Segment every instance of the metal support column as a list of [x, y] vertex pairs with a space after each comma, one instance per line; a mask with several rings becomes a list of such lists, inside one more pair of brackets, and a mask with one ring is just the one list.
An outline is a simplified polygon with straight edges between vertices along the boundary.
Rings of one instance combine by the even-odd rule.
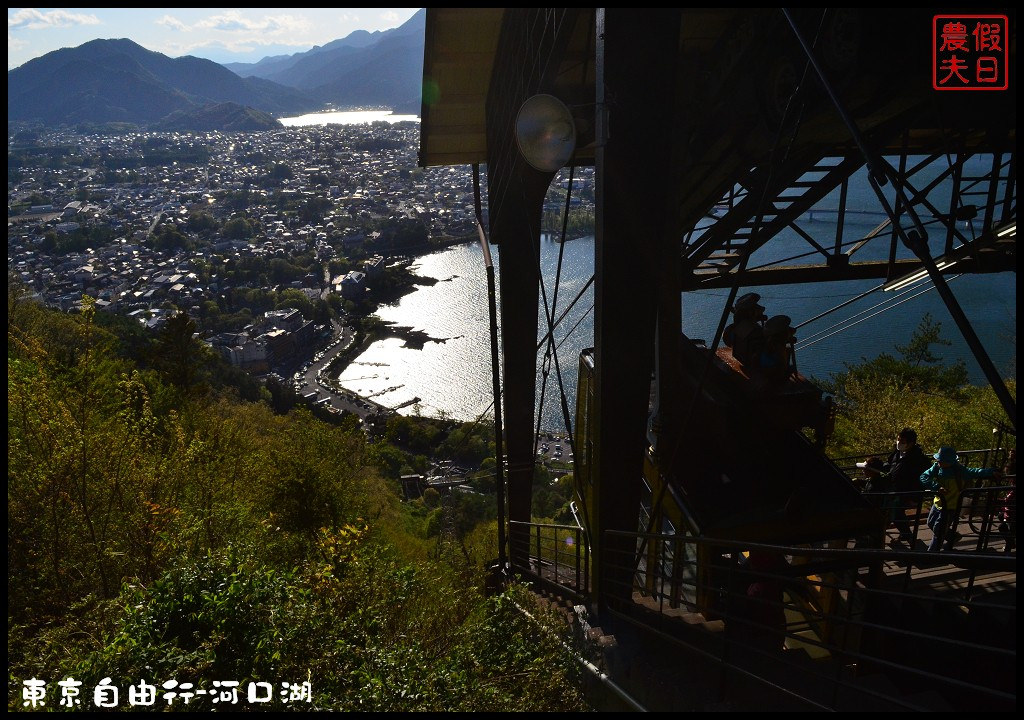
[[[665, 251], [666, 228], [672, 228], [671, 197], [671, 125], [679, 35], [679, 10], [598, 9], [597, 24], [597, 106], [595, 288], [595, 312], [594, 513], [595, 580], [599, 612], [611, 602], [630, 600], [635, 539], [608, 536], [607, 530], [635, 532], [638, 525], [654, 347], [656, 315], [660, 314], [669, 330], [661, 336], [665, 357], [680, 331], [679, 286], [671, 253]], [[666, 117], [655, 120], [648, 110], [660, 107]], [[680, 234], [674, 237], [677, 257]], [[635, 67], [648, 69], [638, 76]]]

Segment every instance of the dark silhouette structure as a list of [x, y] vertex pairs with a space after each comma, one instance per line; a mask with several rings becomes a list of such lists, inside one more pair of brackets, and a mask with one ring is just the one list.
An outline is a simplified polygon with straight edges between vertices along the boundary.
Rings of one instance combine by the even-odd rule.
[[[743, 288], [875, 278], [880, 291], [926, 277], [939, 292], [1015, 428], [1015, 403], [942, 276], [949, 273], [1015, 272], [1016, 202], [1015, 91], [940, 92], [931, 84], [935, 14], [929, 9], [783, 9], [476, 8], [427, 10], [420, 163], [487, 165], [486, 219], [478, 198], [481, 243], [500, 245], [503, 462], [499, 482], [507, 500], [500, 571], [521, 573], [580, 602], [621, 640], [655, 624], [661, 637], [685, 635], [691, 660], [704, 652], [730, 668], [742, 665], [745, 649], [727, 598], [743, 587], [746, 609], [777, 600], [784, 579], [788, 604], [817, 614], [810, 631], [829, 657], [901, 658], [915, 677], [924, 672], [880, 631], [879, 618], [913, 617], [912, 606], [867, 593], [884, 585], [886, 556], [878, 548], [890, 516], [863, 498], [846, 473], [820, 451], [831, 430], [832, 404], [796, 369], [790, 318], [774, 319], [776, 365], [765, 375], [721, 345], [733, 304]], [[555, 172], [537, 170], [521, 153], [516, 123], [523, 104], [537, 95], [553, 95], [571, 112], [576, 144], [568, 165], [595, 167], [595, 346], [578, 359], [555, 364], [560, 373], [578, 369], [577, 404], [572, 426], [580, 525], [586, 547], [566, 582], [558, 542], [544, 550], [531, 519], [538, 336], [553, 333], [556, 317], [540, 284], [539, 253], [543, 202]], [[697, 341], [682, 334], [682, 310], [689, 292], [710, 289], [729, 291], [714, 339]], [[851, 184], [868, 186], [883, 221], [870, 232], [853, 238], [845, 229]], [[630, 658], [662, 668], [681, 662], [695, 689], [718, 687], [719, 702], [758, 694], [698, 680], [695, 662], [655, 657], [654, 645], [641, 643]], [[790, 557], [770, 569], [781, 578], [744, 579], [741, 558], [760, 547], [767, 557]], [[959, 695], [997, 707], [1015, 704], [1015, 691], [997, 683]], [[842, 685], [827, 702], [810, 690], [779, 693], [800, 707], [844, 707]], [[966, 651], [936, 643], [927, 648], [935, 662]], [[1015, 63], [1014, 13], [1008, 14], [1006, 62]], [[781, 258], [775, 247], [783, 236], [807, 251]], [[826, 212], [836, 230], [825, 238], [810, 223]], [[979, 610], [970, 622], [1002, 628], [994, 614]], [[1001, 666], [1015, 668], [1015, 657], [997, 649]], [[779, 608], [759, 607], [760, 615], [778, 620]]]

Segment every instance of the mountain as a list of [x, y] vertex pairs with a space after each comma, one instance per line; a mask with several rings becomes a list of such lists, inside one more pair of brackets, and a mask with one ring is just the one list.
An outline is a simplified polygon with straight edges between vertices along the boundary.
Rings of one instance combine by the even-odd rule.
[[199, 109], [208, 104], [230, 102], [271, 113], [296, 113], [318, 109], [319, 103], [307, 93], [259, 78], [242, 78], [214, 62], [190, 56], [174, 59], [146, 49], [127, 39], [93, 40], [75, 48], [66, 48], [49, 53], [8, 72], [8, 120], [37, 120], [51, 124], [112, 121], [152, 123], [173, 112]]
[[421, 10], [396, 31], [401, 31], [363, 50], [356, 56], [347, 57], [333, 68], [333, 73], [322, 73], [320, 84], [308, 89], [309, 93], [320, 100], [340, 106], [382, 106], [419, 115], [420, 109], [424, 49], [425, 11]]
[[206, 132], [211, 131], [234, 132], [248, 132], [281, 128], [282, 124], [270, 115], [264, 112], [230, 102], [208, 105], [201, 108], [176, 111], [149, 127], [155, 130], [185, 132]]
[[228, 67], [243, 76], [256, 76], [306, 92], [318, 99], [339, 106], [375, 106], [419, 113], [425, 26], [425, 9], [421, 9], [397, 29], [372, 33], [357, 31], [343, 38], [295, 55], [267, 57], [255, 64], [231, 63]]
[[332, 41], [322, 46], [315, 46], [308, 51], [287, 55], [279, 55], [266, 57], [255, 63], [224, 63], [223, 66], [243, 77], [258, 77], [297, 87], [300, 85], [292, 83], [290, 78], [283, 82], [275, 77], [285, 73], [306, 57], [343, 48], [363, 48], [376, 43], [386, 35], [393, 33], [395, 30], [369, 32], [365, 30], [356, 30], [344, 38]]

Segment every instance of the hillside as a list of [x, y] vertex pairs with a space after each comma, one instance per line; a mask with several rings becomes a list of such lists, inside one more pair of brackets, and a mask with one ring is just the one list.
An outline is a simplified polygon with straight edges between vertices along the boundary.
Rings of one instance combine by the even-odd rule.
[[190, 56], [175, 59], [150, 51], [127, 39], [91, 41], [75, 48], [65, 48], [44, 55], [8, 72], [8, 120], [38, 120], [48, 124], [111, 121], [145, 123], [155, 122], [175, 111], [186, 111], [214, 103], [232, 102], [270, 113], [296, 113], [317, 109], [320, 105], [306, 93], [259, 78], [242, 78], [216, 63]]
[[[249, 402], [218, 378], [218, 361], [193, 340], [189, 321], [171, 321], [160, 335], [150, 337], [133, 320], [98, 314], [87, 304], [82, 314], [69, 315], [35, 305], [11, 289], [8, 314], [8, 710], [24, 710], [23, 681], [38, 677], [49, 684], [46, 702], [55, 708], [60, 696], [57, 678], [81, 680], [83, 709], [94, 700], [92, 689], [108, 677], [127, 709], [128, 686], [177, 679], [211, 691], [211, 681], [239, 680], [238, 708], [381, 711], [584, 711], [577, 661], [515, 608], [526, 600], [518, 586], [490, 598], [483, 593], [482, 567], [494, 551], [494, 522], [459, 540], [425, 537], [425, 513], [442, 517], [443, 508], [399, 502], [395, 485], [377, 466], [385, 444], [368, 441], [353, 423], [327, 424], [303, 409], [277, 415], [259, 391]], [[246, 700], [248, 682], [295, 683], [294, 691], [263, 705]], [[216, 698], [193, 697], [187, 710], [214, 710]], [[158, 702], [182, 703], [165, 694]]]
[[[266, 57], [255, 63], [223, 63], [225, 67], [242, 77], [258, 77], [297, 87], [301, 86], [301, 81], [289, 76], [287, 71], [308, 58], [318, 55], [324, 55], [343, 48], [356, 49], [372, 45], [394, 31], [376, 31], [372, 33], [365, 30], [355, 30], [346, 37], [327, 43], [322, 46], [315, 46], [308, 51], [293, 54]], [[301, 69], [297, 75], [301, 76]]]
[[243, 77], [256, 76], [306, 92], [321, 101], [340, 107], [384, 107], [419, 114], [426, 10], [421, 9], [401, 26], [387, 31], [371, 33], [358, 31], [346, 37], [295, 55], [266, 58], [255, 64], [231, 63], [228, 67]]
[[229, 102], [208, 105], [201, 108], [175, 111], [150, 127], [155, 130], [185, 132], [206, 132], [211, 131], [234, 132], [252, 132], [279, 128], [283, 127], [280, 122], [267, 113]]

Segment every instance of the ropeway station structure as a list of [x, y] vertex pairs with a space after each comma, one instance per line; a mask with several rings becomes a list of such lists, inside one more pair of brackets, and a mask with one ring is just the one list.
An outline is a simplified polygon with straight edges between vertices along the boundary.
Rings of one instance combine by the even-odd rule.
[[[999, 400], [998, 438], [970, 461], [997, 466], [1016, 436], [1015, 399], [947, 282], [954, 274], [1016, 272], [1016, 15], [1010, 9], [939, 18], [929, 9], [792, 9], [464, 8], [427, 10], [420, 164], [471, 165], [476, 169], [479, 231], [492, 289], [500, 281], [501, 303], [492, 313], [496, 440], [499, 450], [499, 576], [525, 578], [550, 600], [573, 608], [596, 648], [595, 671], [613, 700], [635, 709], [1015, 710], [1015, 539], [997, 532], [1006, 487], [982, 486], [966, 491], [956, 551], [930, 556], [921, 543], [895, 551], [884, 543], [891, 499], [866, 497], [853, 486], [845, 461], [824, 455], [833, 412], [829, 399], [793, 365], [791, 347], [784, 376], [767, 381], [737, 359], [722, 341], [736, 297], [757, 287], [857, 280], [878, 281], [872, 293], [901, 292], [915, 283], [932, 283]], [[540, 280], [541, 215], [551, 180], [565, 168], [593, 166], [596, 186], [594, 347], [575, 358], [553, 358], [557, 376], [577, 375], [576, 407], [562, 401], [567, 432], [574, 438], [577, 523], [568, 527], [536, 524], [531, 516], [538, 353], [554, 346], [560, 313]], [[710, 288], [728, 293], [714, 338], [689, 338], [681, 330], [687, 293]], [[975, 66], [966, 80], [991, 86], [952, 89], [942, 81], [957, 46], [984, 52], [997, 66]], [[848, 232], [848, 198], [855, 182], [866, 187], [883, 220], [867, 234]], [[922, 519], [931, 496], [921, 492], [912, 519], [917, 542], [928, 538]], [[808, 219], [827, 211], [836, 230], [822, 237]], [[491, 244], [502, 248], [497, 280], [488, 257]]]

